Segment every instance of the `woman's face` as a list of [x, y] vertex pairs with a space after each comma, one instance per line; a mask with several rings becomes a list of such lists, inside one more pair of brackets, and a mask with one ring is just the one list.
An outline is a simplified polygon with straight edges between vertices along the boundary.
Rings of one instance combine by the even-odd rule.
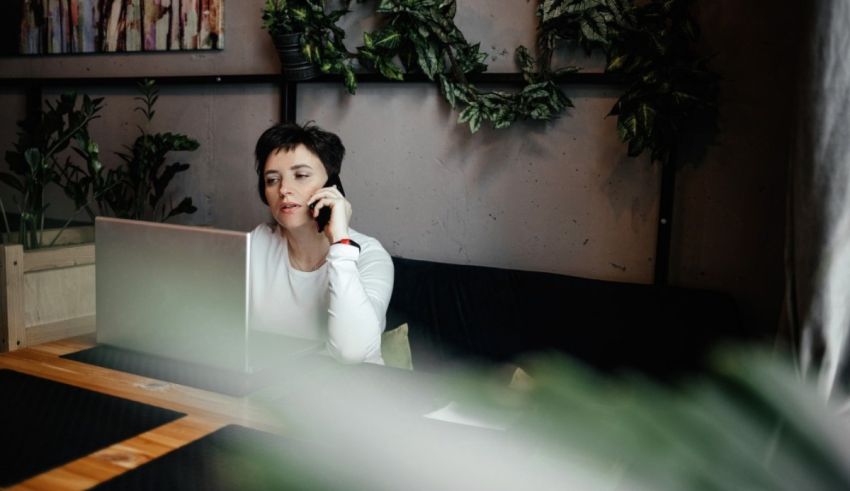
[[308, 224], [315, 227], [312, 211], [308, 206], [310, 197], [324, 185], [328, 179], [327, 173], [320, 159], [303, 145], [299, 145], [289, 152], [279, 151], [271, 154], [267, 159], [264, 166], [265, 196], [269, 204], [270, 211], [277, 222], [284, 229], [294, 229]]

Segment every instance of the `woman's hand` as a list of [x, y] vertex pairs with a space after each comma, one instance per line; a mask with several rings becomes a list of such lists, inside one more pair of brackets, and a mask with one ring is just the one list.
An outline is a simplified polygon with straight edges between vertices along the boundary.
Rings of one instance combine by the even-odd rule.
[[314, 218], [317, 218], [322, 208], [327, 207], [331, 210], [330, 220], [323, 231], [326, 236], [332, 244], [342, 239], [349, 238], [349, 224], [352, 213], [352, 209], [351, 205], [340, 192], [334, 184], [333, 186], [322, 188], [312, 195], [308, 202], [315, 203], [312, 213]]

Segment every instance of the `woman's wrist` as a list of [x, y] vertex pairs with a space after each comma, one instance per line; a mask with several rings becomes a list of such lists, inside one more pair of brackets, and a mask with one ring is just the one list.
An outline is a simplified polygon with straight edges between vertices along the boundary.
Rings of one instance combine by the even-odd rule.
[[359, 250], [361, 250], [361, 245], [352, 239], [348, 238], [343, 238], [331, 244], [333, 245], [340, 244], [355, 247]]
[[328, 236], [331, 244], [335, 244], [341, 240], [350, 239], [350, 235], [348, 227], [337, 227], [338, 230], [332, 229], [329, 232]]
[[349, 234], [341, 234], [339, 235], [332, 235], [330, 241], [331, 245], [338, 243], [342, 240], [347, 240], [351, 239]]

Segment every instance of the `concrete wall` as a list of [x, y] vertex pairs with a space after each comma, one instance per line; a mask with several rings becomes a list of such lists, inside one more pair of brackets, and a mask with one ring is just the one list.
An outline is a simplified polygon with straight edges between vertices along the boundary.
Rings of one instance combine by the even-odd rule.
[[393, 86], [377, 84], [362, 87], [357, 96], [338, 103], [339, 88], [317, 85], [300, 89], [299, 119], [320, 121], [349, 140], [350, 153], [343, 168], [342, 178], [355, 209], [354, 227], [377, 233], [393, 253], [410, 257], [548, 271], [629, 281], [651, 281], [657, 210], [658, 170], [644, 160], [628, 159], [616, 139], [615, 120], [603, 117], [615, 99], [610, 91], [588, 88], [571, 88], [577, 113], [597, 116], [582, 118], [565, 117], [551, 124], [520, 124], [506, 131], [485, 129], [474, 135], [454, 123], [456, 116], [430, 85]]
[[[429, 84], [363, 84], [355, 97], [346, 96], [341, 86], [303, 83], [298, 90], [298, 120], [311, 120], [341, 135], [349, 151], [341, 174], [354, 209], [353, 227], [379, 238], [393, 255], [545, 271], [633, 282], [652, 282], [660, 171], [645, 159], [629, 159], [616, 136], [614, 119], [604, 117], [617, 95], [611, 89], [566, 86], [577, 107], [550, 124], [524, 123], [500, 132], [486, 128], [474, 136], [455, 122], [456, 116]], [[786, 155], [783, 110], [772, 102], [792, 85], [782, 61], [793, 46], [793, 13], [768, 8], [766, 1], [749, 4], [723, 0], [702, 7], [707, 52], [719, 53], [712, 65], [724, 75], [723, 138], [700, 167], [684, 169], [678, 176], [671, 279], [676, 284], [717, 288], [733, 292], [757, 331], [769, 330], [775, 321], [781, 296], [781, 262]], [[274, 86], [200, 86], [196, 87], [163, 87], [154, 129], [184, 132], [202, 141], [199, 152], [179, 157], [193, 166], [178, 182], [177, 195], [191, 194], [200, 211], [183, 221], [246, 230], [267, 217], [254, 192], [251, 150], [260, 131], [276, 120], [279, 96]], [[275, 73], [279, 67], [269, 38], [260, 28], [261, 0], [227, 1], [225, 14], [226, 50], [219, 52], [20, 58], [0, 58], [2, 77], [129, 76]], [[469, 40], [480, 41], [493, 73], [513, 71], [513, 49], [518, 45], [534, 46], [536, 2], [468, 0], [459, 2], [457, 21]], [[105, 149], [116, 149], [135, 138], [132, 92], [129, 88], [88, 89], [89, 94], [106, 96], [108, 107], [91, 129]], [[6, 150], [14, 139], [11, 121], [24, 115], [20, 89], [0, 88], [0, 100], [9, 110], [0, 122], [0, 149]], [[586, 59], [579, 53], [561, 53], [558, 62], [577, 62], [594, 71], [601, 67], [600, 58]], [[350, 14], [350, 45], [359, 44], [359, 31], [371, 25], [369, 19]]]

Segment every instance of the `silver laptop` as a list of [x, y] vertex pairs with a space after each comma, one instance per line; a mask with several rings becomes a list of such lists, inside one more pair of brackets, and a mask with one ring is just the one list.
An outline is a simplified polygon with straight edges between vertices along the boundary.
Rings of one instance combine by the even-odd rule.
[[251, 373], [270, 367], [277, 361], [318, 349], [322, 343], [250, 330], [250, 237], [248, 233], [197, 227], [98, 217], [96, 221], [96, 286], [97, 342], [141, 353], [240, 372]]

